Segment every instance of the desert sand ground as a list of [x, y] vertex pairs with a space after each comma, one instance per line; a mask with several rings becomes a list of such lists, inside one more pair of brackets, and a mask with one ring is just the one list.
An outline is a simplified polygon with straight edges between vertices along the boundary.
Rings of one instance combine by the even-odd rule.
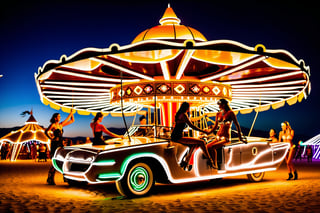
[[19, 160], [15, 162], [0, 161], [0, 212], [119, 212], [236, 212], [320, 212], [320, 160], [309, 163], [304, 160], [295, 162], [299, 173], [299, 180], [286, 181], [287, 173], [285, 161], [277, 171], [267, 172], [262, 182], [256, 183], [249, 182], [245, 176], [227, 178], [220, 181], [207, 181], [189, 184], [169, 185], [157, 185], [151, 195], [147, 197], [132, 199], [121, 197], [118, 193], [114, 184], [71, 187], [64, 183], [62, 175], [57, 172], [56, 179], [56, 186], [46, 185], [47, 172], [51, 162], [37, 162], [30, 160]]

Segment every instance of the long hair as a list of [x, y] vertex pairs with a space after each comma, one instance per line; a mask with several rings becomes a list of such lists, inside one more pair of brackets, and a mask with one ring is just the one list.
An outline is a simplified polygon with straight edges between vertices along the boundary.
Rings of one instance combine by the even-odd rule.
[[292, 129], [288, 121], [285, 121], [281, 123], [286, 124], [287, 130], [288, 128], [291, 132]]
[[230, 111], [231, 109], [230, 105], [229, 107], [229, 102], [225, 99], [221, 99], [218, 101], [218, 105], [224, 105], [225, 112], [226, 111]]
[[59, 114], [60, 113], [54, 113], [51, 118], [50, 121], [50, 123], [55, 123], [56, 121], [56, 119]]
[[103, 114], [100, 112], [98, 112], [95, 116], [93, 120], [91, 121], [95, 122], [101, 117], [103, 117]]
[[189, 110], [190, 104], [187, 102], [183, 102], [180, 107], [175, 116], [175, 121], [177, 121], [180, 114], [187, 112], [188, 108]]

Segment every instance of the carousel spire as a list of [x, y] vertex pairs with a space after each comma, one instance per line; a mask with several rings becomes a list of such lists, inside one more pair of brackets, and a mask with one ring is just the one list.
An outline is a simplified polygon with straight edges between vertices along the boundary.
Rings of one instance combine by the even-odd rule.
[[164, 13], [162, 17], [159, 21], [160, 24], [163, 25], [180, 25], [181, 20], [178, 18], [173, 10], [170, 6], [170, 2], [168, 5], [168, 7]]

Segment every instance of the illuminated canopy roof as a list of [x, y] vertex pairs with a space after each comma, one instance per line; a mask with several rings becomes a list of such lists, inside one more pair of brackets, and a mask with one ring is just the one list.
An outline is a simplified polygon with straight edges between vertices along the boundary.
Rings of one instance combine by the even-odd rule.
[[182, 25], [180, 25], [181, 20], [178, 18], [173, 10], [169, 5], [160, 21], [159, 20], [160, 25], [153, 27], [142, 32], [134, 39], [132, 43], [135, 43], [141, 41], [154, 39], [165, 40], [172, 40], [179, 41], [179, 40], [183, 42], [188, 39], [189, 39], [197, 41], [207, 41], [207, 39], [198, 31], [190, 27]]
[[[182, 25], [170, 6], [160, 20], [160, 25], [145, 31], [138, 35], [131, 44], [123, 46], [114, 43], [108, 48], [103, 49], [93, 48], [85, 48], [68, 57], [64, 55], [58, 60], [47, 61], [38, 71], [35, 77], [42, 102], [54, 108], [69, 112], [71, 108], [75, 108], [81, 114], [87, 114], [99, 112], [118, 114], [121, 110], [118, 100], [121, 95], [126, 98], [123, 109], [126, 114], [141, 110], [145, 104], [150, 106], [156, 97], [158, 101], [169, 101], [173, 99], [177, 101], [193, 100], [194, 105], [203, 107], [205, 113], [213, 113], [217, 111], [216, 100], [222, 97], [229, 99], [232, 109], [244, 113], [249, 113], [254, 109], [258, 111], [265, 111], [271, 108], [275, 109], [284, 106], [286, 102], [291, 105], [307, 97], [311, 89], [309, 78], [310, 74], [309, 67], [305, 66], [303, 60], [298, 60], [291, 54], [284, 50], [268, 50], [261, 44], [251, 47], [234, 41], [226, 40], [207, 41], [203, 35], [194, 29]], [[119, 89], [121, 71], [122, 75], [123, 91]]]
[[33, 141], [37, 141], [43, 143], [49, 144], [50, 142], [49, 138], [45, 135], [44, 130], [45, 129], [40, 126], [39, 126], [36, 120], [32, 114], [32, 112], [29, 118], [25, 123], [25, 124], [21, 129], [14, 131], [11, 132], [1, 138], [0, 139], [0, 144], [7, 142], [13, 143], [13, 148], [11, 158], [11, 160], [16, 160], [19, 154], [21, 148], [21, 144], [26, 142]]

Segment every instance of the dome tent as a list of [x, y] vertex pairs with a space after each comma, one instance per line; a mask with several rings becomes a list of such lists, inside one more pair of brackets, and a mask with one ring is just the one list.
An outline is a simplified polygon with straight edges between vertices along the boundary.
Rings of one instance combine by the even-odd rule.
[[25, 122], [25, 125], [21, 128], [15, 131], [13, 131], [9, 133], [1, 138], [0, 139], [0, 146], [1, 150], [3, 148], [3, 144], [7, 142], [12, 144], [11, 148], [9, 152], [10, 158], [11, 161], [15, 161], [18, 157], [22, 147], [26, 143], [34, 141], [45, 144], [50, 148], [49, 143], [50, 145], [50, 141], [49, 138], [45, 135], [44, 130], [44, 128], [40, 126], [34, 117], [32, 112], [31, 110], [29, 119]]

